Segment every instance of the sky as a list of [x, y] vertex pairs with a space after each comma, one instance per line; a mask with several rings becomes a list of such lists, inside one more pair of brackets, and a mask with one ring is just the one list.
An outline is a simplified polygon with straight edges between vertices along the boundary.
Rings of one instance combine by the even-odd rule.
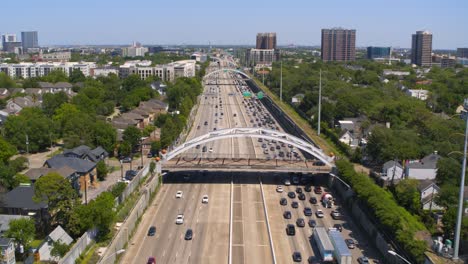
[[321, 29], [335, 27], [357, 29], [356, 46], [388, 46], [406, 48], [411, 47], [411, 35], [418, 30], [430, 30], [433, 34], [433, 49], [454, 49], [458, 47], [468, 47], [468, 0], [395, 0], [391, 1], [379, 0], [328, 0], [324, 1], [304, 0], [269, 0], [237, 0], [233, 1], [211, 0], [84, 0], [78, 1], [62, 0], [24, 0], [20, 1], [1, 1], [0, 33], [16, 33], [19, 37], [21, 31], [38, 30], [40, 45], [128, 44], [136, 40], [144, 44], [177, 45], [189, 44], [236, 45], [255, 45], [256, 32], [276, 32], [278, 45], [320, 45]]

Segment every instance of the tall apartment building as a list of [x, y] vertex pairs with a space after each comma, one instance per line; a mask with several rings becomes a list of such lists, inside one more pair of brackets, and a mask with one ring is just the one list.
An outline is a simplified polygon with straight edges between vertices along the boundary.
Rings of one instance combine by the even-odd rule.
[[276, 33], [258, 33], [256, 39], [256, 49], [276, 49], [277, 44], [276, 37]]
[[140, 43], [136, 42], [135, 42], [131, 45], [133, 46], [127, 47], [122, 49], [122, 56], [125, 57], [132, 57], [143, 56], [148, 52], [148, 48], [144, 47], [142, 47]]
[[367, 58], [371, 60], [373, 59], [380, 58], [389, 58], [391, 53], [391, 48], [389, 47], [375, 47], [369, 46], [371, 47], [367, 47]]
[[411, 59], [411, 63], [420, 66], [426, 67], [430, 67], [432, 63], [432, 33], [428, 31], [418, 31], [412, 35], [412, 44]]
[[331, 29], [322, 29], [321, 44], [321, 57], [323, 61], [355, 61], [355, 52], [356, 30], [352, 29], [333, 28]]
[[37, 48], [39, 47], [38, 42], [38, 32], [36, 31], [29, 31], [27, 32], [21, 32], [21, 38], [23, 50], [26, 52], [28, 48]]
[[468, 58], [468, 48], [457, 48], [457, 57], [460, 58]]

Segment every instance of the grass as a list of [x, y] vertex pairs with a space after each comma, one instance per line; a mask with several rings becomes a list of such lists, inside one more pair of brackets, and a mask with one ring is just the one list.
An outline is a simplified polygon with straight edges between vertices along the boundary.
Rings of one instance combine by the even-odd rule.
[[123, 222], [136, 203], [140, 197], [138, 194], [140, 193], [137, 190], [131, 194], [122, 205], [118, 208], [115, 220], [117, 222]]
[[62, 150], [60, 149], [57, 150], [47, 155], [47, 158], [50, 158], [54, 156], [62, 153]]
[[86, 249], [75, 262], [75, 263], [79, 264], [96, 263], [98, 262], [99, 258], [99, 257], [96, 252], [100, 245], [98, 243], [92, 242], [88, 245]]
[[38, 248], [43, 241], [42, 239], [36, 239], [31, 242], [31, 247], [34, 248]]

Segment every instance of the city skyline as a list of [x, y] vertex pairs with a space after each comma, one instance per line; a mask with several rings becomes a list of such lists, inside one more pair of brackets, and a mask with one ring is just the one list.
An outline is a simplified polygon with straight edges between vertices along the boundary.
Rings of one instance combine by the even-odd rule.
[[[261, 2], [249, 2], [242, 0], [234, 7], [227, 4], [216, 4], [211, 0], [194, 3], [184, 0], [173, 2], [156, 3], [145, 0], [138, 0], [131, 6], [118, 4], [124, 1], [114, 1], [110, 8], [107, 0], [96, 3], [89, 0], [83, 0], [81, 5], [76, 7], [53, 0], [46, 0], [39, 3], [29, 0], [25, 0], [28, 8], [15, 13], [16, 6], [11, 2], [2, 3], [4, 14], [0, 18], [0, 33], [14, 33], [19, 35], [21, 31], [38, 31], [40, 36], [40, 45], [95, 45], [114, 44], [123, 45], [138, 41], [144, 44], [179, 45], [209, 45], [255, 45], [255, 35], [259, 32], [276, 32], [278, 37], [277, 42], [280, 47], [291, 44], [306, 46], [320, 46], [321, 29], [339, 27], [357, 29], [356, 47], [377, 46], [385, 46], [411, 48], [411, 35], [418, 30], [429, 30], [434, 34], [433, 49], [454, 49], [468, 46], [468, 36], [463, 33], [463, 25], [468, 23], [468, 18], [462, 13], [468, 8], [468, 3], [452, 0], [441, 3], [433, 1], [394, 1], [390, 4], [378, 4], [369, 0], [363, 0], [349, 4], [343, 1], [334, 1], [330, 4], [301, 1], [292, 5], [267, 7]], [[54, 15], [43, 16], [46, 11]]]

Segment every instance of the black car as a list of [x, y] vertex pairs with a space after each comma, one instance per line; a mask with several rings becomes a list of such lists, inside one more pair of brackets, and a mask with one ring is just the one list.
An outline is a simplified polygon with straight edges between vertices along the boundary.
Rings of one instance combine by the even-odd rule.
[[150, 151], [147, 155], [147, 158], [152, 158], [153, 156], [153, 155]]
[[156, 233], [156, 228], [155, 226], [151, 226], [148, 231], [148, 234], [146, 235], [150, 236], [154, 236]]
[[134, 170], [129, 170], [127, 171], [126, 171], [125, 175], [125, 179], [129, 180], [130, 182], [138, 173], [138, 172]]
[[304, 191], [307, 192], [311, 192], [312, 189], [310, 185], [306, 185], [304, 188]]
[[295, 226], [292, 224], [288, 224], [286, 228], [286, 231], [287, 235], [292, 236], [296, 235], [295, 234]]
[[301, 253], [296, 251], [296, 252], [293, 253], [292, 257], [294, 262], [301, 262], [302, 260], [302, 258]]
[[294, 199], [292, 198], [296, 198], [296, 194], [293, 192], [288, 192], [288, 197]]
[[187, 229], [186, 233], [185, 234], [185, 240], [192, 240], [193, 234], [193, 233], [192, 229]]
[[337, 229], [338, 231], [342, 232], [343, 228], [341, 224], [335, 224], [333, 227]]
[[306, 198], [305, 194], [304, 193], [300, 193], [298, 196], [298, 199], [301, 200], [305, 200]]
[[281, 198], [280, 201], [280, 205], [284, 205], [283, 206], [287, 205], [287, 199], [285, 198]]
[[302, 218], [298, 218], [296, 222], [296, 225], [299, 227], [305, 227], [305, 220]]
[[202, 152], [207, 152], [207, 148], [208, 147], [204, 146], [203, 145]]
[[130, 157], [123, 157], [121, 160], [122, 163], [130, 163], [132, 160], [132, 158]]
[[317, 204], [317, 198], [315, 197], [311, 197], [309, 200], [310, 203], [313, 204]]
[[317, 224], [315, 220], [314, 219], [310, 219], [308, 222], [308, 225], [311, 227], [315, 227]]
[[296, 189], [296, 193], [301, 194], [303, 192], [302, 189], [303, 188], [297, 187]]
[[292, 208], [298, 208], [299, 205], [298, 202], [294, 201], [291, 203]]
[[285, 211], [283, 214], [284, 218], [287, 219], [291, 219], [292, 215], [290, 211]]
[[322, 194], [322, 190], [320, 186], [316, 186], [314, 189], [314, 192], [317, 194]]
[[304, 210], [304, 215], [307, 216], [312, 216], [313, 213], [311, 208], [309, 207], [305, 207]]
[[315, 161], [317, 162], [313, 162], [313, 166], [325, 166], [325, 163], [321, 161]]

